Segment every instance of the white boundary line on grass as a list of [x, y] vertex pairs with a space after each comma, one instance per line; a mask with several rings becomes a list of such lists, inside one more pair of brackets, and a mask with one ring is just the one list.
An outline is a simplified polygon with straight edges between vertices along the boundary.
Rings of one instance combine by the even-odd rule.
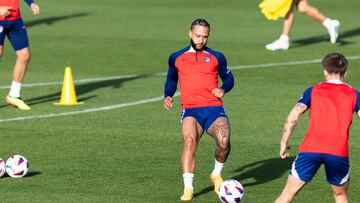
[[[37, 115], [31, 116], [16, 117], [12, 118], [0, 119], [0, 123], [25, 120], [34, 119], [47, 118], [65, 116], [74, 115], [93, 112], [109, 110], [137, 105], [148, 103], [155, 102], [163, 100], [163, 96], [153, 98], [135, 101], [133, 102], [118, 104], [107, 106], [76, 111], [54, 114]], [[231, 70], [245, 69], [254, 68], [259, 68], [279, 66], [300, 65], [308, 64], [312, 64], [321, 62], [321, 59], [313, 59], [315, 60], [292, 61], [288, 62], [272, 63], [263, 64], [232, 66]], [[96, 78], [82, 79], [73, 82], [77, 83], [81, 83], [97, 81], [103, 81], [110, 80], [127, 78], [131, 78], [141, 76], [140, 74], [134, 74], [132, 75], [118, 76], [110, 77]], [[52, 85], [61, 85], [61, 82], [49, 82], [45, 83], [36, 83], [24, 85], [24, 87], [34, 87]], [[360, 59], [360, 56], [350, 56], [346, 58], [349, 60], [356, 60]], [[0, 86], [0, 90], [1, 89], [9, 88], [9, 86]], [[164, 75], [167, 73], [158, 73], [154, 75]], [[179, 96], [180, 94], [178, 92], [173, 96]]]
[[[141, 76], [140, 74], [131, 74], [133, 75], [116, 76], [110, 77], [92, 78], [76, 80], [73, 82], [78, 84], [81, 83], [93, 82], [100, 81], [105, 81], [119, 79], [133, 78]], [[37, 83], [23, 84], [22, 87], [34, 87], [45, 86], [58, 85], [62, 85], [62, 80], [60, 83], [60, 81], [58, 82], [51, 82]], [[11, 87], [8, 85], [2, 85], [4, 86], [0, 86], [0, 89], [8, 89]]]

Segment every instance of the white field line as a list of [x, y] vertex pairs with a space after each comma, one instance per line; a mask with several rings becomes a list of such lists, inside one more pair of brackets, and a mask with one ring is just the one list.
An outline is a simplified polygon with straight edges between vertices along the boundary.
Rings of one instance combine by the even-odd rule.
[[[25, 120], [34, 119], [47, 118], [65, 116], [74, 115], [93, 112], [109, 110], [131, 106], [160, 101], [163, 100], [163, 96], [153, 98], [135, 101], [133, 102], [118, 104], [107, 106], [82, 110], [78, 111], [74, 111], [62, 113], [52, 114], [39, 115], [18, 117], [10, 118], [0, 119], [0, 123]], [[261, 64], [247, 65], [234, 66], [230, 69], [232, 70], [246, 69], [253, 68], [260, 68], [282, 66], [312, 64], [321, 62], [321, 59], [315, 59], [313, 60], [293, 61], [287, 62], [273, 63]], [[84, 79], [73, 81], [76, 83], [84, 83], [89, 82], [110, 80], [128, 78], [132, 78], [142, 76], [139, 74], [133, 74], [135, 75], [116, 76], [112, 77], [94, 78]], [[61, 85], [61, 82], [48, 82], [46, 83], [40, 83], [26, 84], [22, 87], [33, 87], [55, 85]], [[351, 56], [346, 58], [349, 60], [359, 60], [360, 56]], [[156, 76], [161, 76], [166, 75], [166, 73], [157, 73]], [[9, 86], [0, 86], [0, 90], [1, 89], [9, 88]], [[173, 96], [179, 96], [180, 94], [178, 92]]]
[[[140, 74], [131, 74], [133, 75], [116, 76], [110, 77], [92, 78], [76, 80], [74, 80], [74, 83], [77, 84], [90, 82], [103, 81], [120, 79], [133, 78], [141, 76]], [[60, 82], [51, 82], [37, 83], [23, 84], [22, 87], [34, 87], [45, 86], [58, 85], [62, 85], [62, 82], [58, 81]], [[8, 89], [11, 87], [8, 85], [3, 85], [5, 86], [0, 86], [0, 89]]]
[[[256, 68], [274, 67], [277, 66], [288, 66], [297, 65], [314, 64], [319, 63], [323, 60], [321, 59], [315, 59], [311, 60], [295, 61], [283, 62], [275, 63], [259, 64], [255, 65], [253, 64], [249, 65], [245, 65], [235, 66], [231, 67], [231, 70], [245, 69]], [[360, 56], [348, 56], [350, 57], [345, 57], [349, 60], [359, 60], [360, 58]]]

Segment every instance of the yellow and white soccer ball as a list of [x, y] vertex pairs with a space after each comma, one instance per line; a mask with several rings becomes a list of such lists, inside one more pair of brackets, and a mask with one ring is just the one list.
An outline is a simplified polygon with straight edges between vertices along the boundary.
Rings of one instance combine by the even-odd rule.
[[28, 173], [29, 169], [29, 163], [27, 159], [23, 156], [19, 155], [14, 155], [10, 157], [9, 157], [7, 161], [6, 162], [6, 173], [11, 177], [15, 178], [19, 178], [23, 177]]
[[6, 169], [5, 171], [5, 163], [0, 157], [0, 177], [2, 177], [5, 173]]

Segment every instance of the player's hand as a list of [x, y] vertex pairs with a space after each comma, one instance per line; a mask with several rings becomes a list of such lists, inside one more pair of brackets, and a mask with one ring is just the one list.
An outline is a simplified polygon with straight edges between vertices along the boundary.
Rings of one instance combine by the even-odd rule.
[[284, 159], [290, 156], [290, 153], [286, 151], [288, 150], [286, 149], [290, 149], [290, 146], [286, 143], [281, 142], [280, 145], [280, 151], [279, 153], [281, 158]]
[[172, 108], [172, 104], [173, 100], [172, 97], [168, 96], [164, 98], [164, 108], [168, 110], [170, 110]]
[[215, 88], [212, 90], [212, 94], [217, 97], [220, 98], [222, 98], [224, 96], [225, 92], [223, 89], [219, 88]]
[[35, 3], [31, 3], [30, 7], [33, 13], [33, 15], [39, 15], [40, 13], [40, 7]]
[[6, 16], [10, 15], [10, 11], [9, 10], [13, 7], [11, 6], [0, 6], [0, 15], [3, 17], [8, 17]]

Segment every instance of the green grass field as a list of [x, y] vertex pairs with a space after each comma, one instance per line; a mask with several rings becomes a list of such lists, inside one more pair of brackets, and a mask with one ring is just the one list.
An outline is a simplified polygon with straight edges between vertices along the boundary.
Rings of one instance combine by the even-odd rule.
[[[0, 104], [0, 157], [6, 160], [11, 154], [23, 154], [30, 162], [31, 166], [29, 175], [23, 179], [0, 178], [1, 202], [178, 202], [183, 189], [180, 165], [182, 142], [179, 121], [181, 113], [179, 98], [175, 98], [175, 108], [170, 111], [164, 110], [161, 98], [169, 54], [188, 45], [187, 30], [194, 18], [205, 18], [211, 23], [212, 29], [208, 46], [224, 53], [235, 77], [235, 87], [224, 99], [232, 130], [232, 151], [223, 171], [223, 178], [235, 178], [245, 186], [244, 202], [254, 203], [272, 202], [282, 190], [292, 162], [306, 130], [308, 114], [302, 117], [291, 140], [291, 158], [282, 161], [278, 156], [279, 141], [285, 117], [306, 88], [323, 80], [320, 63], [306, 61], [323, 58], [326, 53], [337, 51], [351, 57], [346, 81], [359, 89], [360, 61], [360, 28], [358, 23], [357, 0], [348, 0], [344, 2], [320, 0], [310, 1], [327, 15], [341, 20], [341, 32], [338, 44], [330, 44], [326, 30], [318, 24], [301, 15], [297, 14], [291, 38], [291, 50], [280, 52], [268, 52], [263, 46], [280, 36], [282, 21], [269, 22], [265, 19], [257, 8], [259, 1], [247, 0], [240, 1], [232, 0], [223, 1], [187, 0], [178, 1], [148, 0], [127, 1], [123, 0], [96, 1], [92, 0], [53, 0], [49, 1], [37, 0], [42, 10], [41, 16], [33, 17], [25, 4], [21, 0], [23, 17], [27, 27], [31, 45], [32, 57], [24, 85], [39, 85], [31, 87], [23, 87], [22, 96], [31, 106], [32, 110], [25, 112]], [[203, 136], [197, 151], [197, 169], [194, 184], [196, 197], [193, 202], [220, 202], [213, 192], [209, 178], [213, 166], [215, 142], [208, 136]], [[359, 201], [360, 179], [360, 122], [354, 117], [350, 140], [351, 180], [349, 191], [349, 202]], [[311, 183], [302, 190], [294, 202], [332, 202], [332, 195], [322, 167]], [[71, 66], [75, 82], [78, 100], [85, 101], [83, 105], [68, 107], [59, 107], [51, 104], [59, 99], [65, 66]], [[11, 82], [12, 68], [15, 58], [10, 44], [6, 41], [4, 54], [0, 64], [0, 96], [5, 97]], [[284, 63], [279, 65], [266, 66], [274, 63]], [[297, 61], [298, 65], [288, 65]]]

